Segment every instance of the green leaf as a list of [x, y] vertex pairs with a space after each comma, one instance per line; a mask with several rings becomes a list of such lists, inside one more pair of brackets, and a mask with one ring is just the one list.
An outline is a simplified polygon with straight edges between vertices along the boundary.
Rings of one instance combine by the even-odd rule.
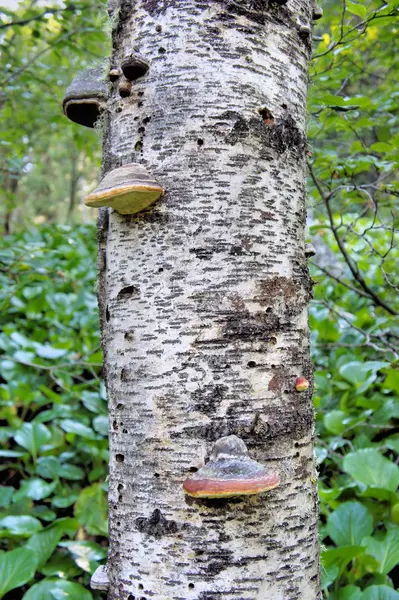
[[362, 600], [362, 592], [360, 588], [356, 586], [348, 585], [333, 593], [329, 599], [330, 600]]
[[96, 439], [96, 435], [94, 431], [90, 428], [79, 422], [69, 419], [64, 420], [60, 421], [60, 425], [66, 432], [75, 434], [88, 439]]
[[324, 423], [326, 428], [334, 434], [337, 435], [341, 435], [345, 430], [347, 426], [344, 421], [347, 417], [346, 413], [342, 411], [338, 410], [332, 410], [327, 413], [324, 418]]
[[0, 487], [0, 508], [6, 508], [10, 505], [12, 498], [12, 496], [15, 491], [16, 490], [12, 487]]
[[388, 574], [399, 562], [399, 527], [391, 527], [382, 540], [378, 540], [371, 537], [367, 537], [362, 541], [366, 546], [366, 552], [377, 560], [379, 564], [379, 568], [378, 572], [382, 574]]
[[399, 467], [383, 456], [376, 449], [367, 448], [346, 455], [343, 462], [343, 469], [359, 482], [367, 486], [381, 488], [385, 488], [390, 491], [396, 491], [399, 484]]
[[354, 2], [347, 0], [346, 5], [348, 11], [358, 16], [364, 21], [367, 17], [367, 9], [366, 7]]
[[29, 589], [23, 597], [23, 600], [92, 600], [92, 596], [90, 592], [83, 587], [82, 585], [61, 579], [55, 578], [46, 578], [40, 582], [34, 585]]
[[60, 466], [59, 461], [56, 457], [52, 456], [43, 456], [38, 459], [37, 464], [36, 470], [38, 474], [42, 477], [49, 479], [54, 479], [58, 478], [59, 474]]
[[44, 424], [31, 422], [29, 423], [24, 423], [22, 427], [18, 430], [14, 436], [15, 441], [21, 446], [27, 449], [34, 458], [36, 458], [40, 447], [47, 443], [51, 438], [51, 433]]
[[76, 481], [84, 479], [85, 473], [81, 468], [71, 464], [65, 464], [61, 466], [59, 474], [60, 477], [69, 480], [76, 480]]
[[99, 482], [92, 485], [82, 490], [75, 505], [74, 513], [80, 524], [83, 525], [89, 534], [98, 535], [107, 535], [107, 503], [106, 496]]
[[48, 497], [55, 489], [57, 485], [57, 482], [48, 483], [40, 478], [34, 478], [23, 481], [19, 490], [15, 492], [15, 500], [19, 501], [25, 498], [29, 498], [37, 501]]
[[103, 415], [99, 415], [93, 419], [93, 428], [94, 428], [96, 432], [105, 437], [109, 436], [108, 435], [108, 420], [107, 416]]
[[25, 547], [32, 549], [36, 555], [38, 563], [38, 568], [42, 568], [54, 551], [63, 534], [63, 528], [55, 523], [55, 524], [36, 534], [31, 537], [26, 544]]
[[104, 548], [93, 542], [85, 541], [71, 541], [69, 542], [61, 542], [58, 546], [65, 548], [70, 552], [79, 568], [89, 573], [93, 572], [92, 566], [104, 559], [107, 555], [107, 550]]
[[367, 588], [363, 593], [361, 600], [399, 600], [399, 593], [389, 587], [385, 585], [374, 585]]
[[373, 518], [366, 507], [362, 504], [358, 502], [347, 502], [342, 504], [329, 516], [326, 529], [330, 537], [337, 546], [360, 546], [364, 537], [371, 534], [373, 530]]
[[341, 546], [338, 548], [331, 548], [324, 550], [321, 554], [321, 561], [324, 567], [328, 568], [332, 565], [338, 566], [340, 574], [344, 573], [345, 568], [352, 560], [361, 556], [365, 552], [365, 548], [362, 546]]
[[24, 548], [18, 548], [14, 550], [0, 554], [0, 599], [9, 591], [25, 584], [33, 578], [36, 570], [37, 562], [35, 554], [32, 550]]
[[[8, 534], [14, 536], [28, 537], [42, 529], [42, 526], [39, 520], [33, 517], [29, 516], [10, 516], [12, 515], [0, 519], [0, 529], [6, 530], [6, 535]], [[0, 536], [4, 538], [4, 532], [0, 531]]]

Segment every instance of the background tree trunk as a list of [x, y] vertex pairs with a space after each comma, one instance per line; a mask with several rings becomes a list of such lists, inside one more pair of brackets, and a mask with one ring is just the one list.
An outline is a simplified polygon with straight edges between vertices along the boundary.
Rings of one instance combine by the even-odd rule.
[[[305, 197], [305, 121], [310, 39], [296, 22], [310, 25], [313, 4], [310, 0], [289, 0], [286, 5], [259, 0], [123, 0], [115, 19], [113, 65], [135, 50], [152, 62], [148, 74], [134, 83], [132, 96], [122, 100], [114, 88], [105, 135], [104, 172], [129, 162], [142, 162], [168, 192], [152, 209], [130, 218], [103, 209], [99, 228], [100, 300], [110, 416], [110, 599], [197, 599], [318, 600], [317, 497], [312, 443], [313, 423], [311, 389], [299, 394], [294, 387], [297, 375], [312, 379], [306, 311], [312, 288], [304, 254]], [[181, 486], [185, 477], [203, 464], [216, 438], [233, 433], [245, 439], [252, 457], [280, 473], [281, 486], [265, 495], [229, 500], [191, 500], [185, 497]]]

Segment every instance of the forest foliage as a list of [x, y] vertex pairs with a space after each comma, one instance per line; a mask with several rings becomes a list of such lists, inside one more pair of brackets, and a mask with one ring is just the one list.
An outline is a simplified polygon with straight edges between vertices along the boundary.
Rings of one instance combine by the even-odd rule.
[[[89, 576], [107, 557], [107, 416], [105, 390], [101, 378], [101, 356], [95, 288], [95, 225], [79, 203], [83, 192], [93, 186], [98, 173], [100, 150], [99, 133], [68, 123], [60, 109], [63, 90], [78, 70], [108, 55], [106, 13], [90, 1], [70, 4], [22, 2], [16, 10], [1, 9], [0, 38], [2, 69], [0, 165], [3, 197], [2, 222], [6, 234], [1, 240], [0, 267], [0, 411], [1, 467], [3, 486], [0, 490], [0, 599], [52, 600], [66, 596], [73, 600], [101, 597], [88, 589]], [[328, 600], [398, 600], [399, 524], [399, 446], [398, 302], [396, 221], [398, 154], [398, 60], [395, 53], [399, 12], [399, 2], [333, 0], [323, 4], [325, 16], [315, 27], [309, 103], [309, 238], [318, 253], [309, 263], [315, 286], [310, 312], [312, 354], [315, 367], [315, 403], [323, 590]]]

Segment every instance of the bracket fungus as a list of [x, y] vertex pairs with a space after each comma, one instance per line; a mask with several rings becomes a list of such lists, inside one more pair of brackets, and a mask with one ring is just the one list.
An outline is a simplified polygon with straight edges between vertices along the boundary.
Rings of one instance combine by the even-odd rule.
[[269, 471], [261, 464], [249, 458], [247, 447], [241, 439], [233, 434], [219, 439], [214, 446], [208, 463], [184, 481], [183, 488], [187, 495], [198, 498], [226, 498], [243, 495], [249, 495], [262, 493], [277, 487], [281, 480], [276, 473]]
[[96, 590], [108, 591], [109, 587], [109, 582], [106, 565], [100, 565], [95, 571], [92, 576], [90, 580], [90, 585], [91, 589]]
[[307, 257], [309, 258], [316, 255], [317, 252], [316, 251], [315, 247], [310, 243], [306, 243], [305, 246], [305, 257]]
[[128, 56], [124, 58], [121, 64], [121, 68], [126, 79], [130, 81], [133, 81], [145, 75], [150, 67], [149, 62], [143, 57], [136, 53], [133, 53]]
[[320, 6], [316, 5], [314, 9], [312, 14], [313, 20], [318, 20], [322, 18], [323, 16], [323, 8]]
[[95, 124], [105, 107], [109, 94], [108, 89], [108, 85], [103, 76], [103, 71], [101, 67], [95, 67], [79, 73], [66, 90], [63, 101], [63, 110], [65, 115], [74, 122], [92, 128]]
[[164, 193], [164, 189], [155, 181], [144, 166], [136, 163], [131, 163], [115, 169], [106, 174], [98, 186], [92, 193], [85, 197], [84, 202], [88, 206], [97, 208], [107, 206], [113, 208], [122, 214], [134, 214], [139, 212], [150, 206]]

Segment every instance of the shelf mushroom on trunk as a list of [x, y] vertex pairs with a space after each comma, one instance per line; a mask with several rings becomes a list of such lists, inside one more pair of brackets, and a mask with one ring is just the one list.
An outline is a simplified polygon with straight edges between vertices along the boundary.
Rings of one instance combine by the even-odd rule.
[[66, 90], [63, 101], [63, 109], [64, 113], [69, 119], [78, 124], [93, 128], [104, 109], [109, 95], [108, 84], [104, 78], [102, 66], [98, 66], [79, 73]]
[[84, 202], [88, 206], [97, 208], [107, 206], [113, 208], [124, 215], [137, 213], [147, 208], [160, 198], [165, 191], [152, 177], [144, 166], [136, 163], [131, 163], [115, 169], [106, 174], [96, 189], [90, 194], [85, 197]]
[[245, 444], [238, 436], [231, 435], [219, 439], [214, 445], [209, 462], [195, 473], [184, 481], [183, 488], [187, 495], [198, 498], [227, 498], [236, 496], [258, 494], [268, 491], [278, 486], [280, 482], [278, 474], [267, 470], [264, 466], [250, 458]]

